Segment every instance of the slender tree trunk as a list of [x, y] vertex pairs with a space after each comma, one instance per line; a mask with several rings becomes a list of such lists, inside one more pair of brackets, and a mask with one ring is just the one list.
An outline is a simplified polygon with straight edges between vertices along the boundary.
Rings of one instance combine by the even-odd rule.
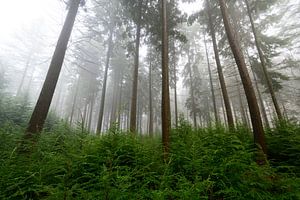
[[[175, 111], [175, 126], [178, 127], [178, 107], [177, 92], [177, 80], [175, 80], [174, 91], [174, 97]], [[176, 77], [176, 73], [175, 71], [175, 75]]]
[[248, 15], [250, 20], [251, 26], [255, 41], [256, 46], [259, 56], [261, 62], [261, 66], [263, 70], [263, 72], [267, 85], [269, 91], [273, 102], [278, 119], [281, 120], [283, 119], [282, 113], [279, 106], [274, 90], [272, 82], [266, 67], [266, 64], [263, 53], [261, 49], [260, 44], [258, 40], [256, 29], [254, 23], [251, 12], [248, 0], [244, 0], [246, 4], [247, 10]]
[[266, 128], [270, 128], [269, 120], [268, 119], [266, 109], [264, 104], [263, 101], [260, 90], [258, 84], [257, 76], [256, 75], [253, 70], [253, 65], [250, 58], [248, 51], [246, 51], [248, 59], [249, 59], [250, 66], [254, 82], [257, 93], [258, 98], [260, 107], [262, 114], [262, 116], [264, 120], [265, 126]]
[[122, 129], [121, 125], [122, 125], [121, 119], [122, 109], [122, 100], [123, 84], [123, 76], [121, 79], [121, 84], [119, 92], [119, 96], [118, 109], [118, 125], [120, 129]]
[[65, 55], [66, 50], [69, 39], [72, 31], [75, 20], [79, 6], [81, 0], [74, 0], [70, 1], [70, 5], [68, 13], [64, 24], [57, 43], [50, 65], [49, 69], [36, 105], [32, 114], [25, 134], [25, 138], [31, 138], [42, 130], [44, 123], [48, 113], [53, 96], [59, 76]]
[[79, 88], [79, 80], [77, 80], [75, 91], [74, 98], [73, 97], [73, 102], [71, 111], [69, 124], [72, 125], [74, 115], [76, 103], [77, 101], [78, 92]]
[[91, 127], [93, 115], [93, 110], [95, 99], [95, 95], [93, 90], [93, 93], [91, 97], [90, 108], [89, 113], [88, 128], [88, 132], [92, 131], [91, 130]]
[[82, 122], [83, 129], [86, 128], [87, 115], [88, 111], [87, 113], [88, 109], [88, 99], [85, 103], [83, 114], [83, 121], [82, 119], [83, 124]]
[[162, 8], [162, 59], [162, 106], [161, 110], [162, 114], [162, 138], [164, 154], [164, 158], [166, 159], [168, 158], [169, 148], [169, 141], [171, 125], [170, 118], [171, 113], [170, 112], [170, 106], [169, 85], [169, 79], [168, 58], [168, 38], [167, 17], [167, 2], [166, 0], [162, 0], [161, 2]]
[[117, 117], [117, 112], [118, 98], [117, 96], [119, 88], [120, 75], [115, 73], [119, 73], [120, 72], [115, 72], [113, 84], [113, 92], [112, 103], [111, 112], [110, 123], [110, 127], [114, 127], [112, 126], [116, 123]]
[[194, 93], [193, 78], [192, 73], [192, 71], [190, 59], [189, 49], [188, 51], [188, 69], [189, 73], [190, 85], [190, 89], [192, 104], [192, 109], [193, 119], [193, 123], [195, 128], [197, 127], [196, 110], [195, 102]]
[[[173, 67], [174, 65], [173, 69], [174, 67], [173, 71], [174, 69], [174, 99], [175, 115], [175, 126], [178, 127], [178, 111], [177, 96], [177, 73], [176, 64], [174, 61], [173, 65], [174, 63]], [[173, 54], [174, 58], [176, 56], [176, 52], [174, 42], [173, 40]]]
[[139, 58], [140, 38], [141, 29], [142, 11], [142, 0], [140, 0], [139, 3], [138, 19], [136, 31], [136, 35], [135, 48], [136, 48], [135, 52], [134, 67], [133, 76], [132, 95], [131, 103], [130, 122], [130, 130], [133, 134], [136, 130], [136, 126], [137, 120], [136, 122], [137, 102], [138, 82], [138, 74], [139, 62]]
[[211, 71], [211, 69], [209, 57], [207, 45], [205, 37], [205, 33], [204, 36], [204, 41], [206, 53], [206, 56], [208, 68], [210, 83], [210, 87], [212, 96], [213, 104], [214, 114], [216, 123], [219, 123], [219, 117], [216, 104], [215, 94], [214, 89], [212, 76]]
[[261, 110], [262, 112], [262, 116], [263, 116], [266, 128], [270, 128], [270, 126], [266, 111], [265, 107], [261, 94], [258, 84], [258, 81], [256, 76], [253, 71], [254, 70], [251, 70], [253, 74], [255, 86], [256, 88], [259, 101]]
[[242, 120], [245, 126], [246, 125], [248, 128], [249, 126], [249, 124], [247, 122], [246, 115], [243, 103], [242, 96], [240, 88], [240, 81], [239, 83], [238, 78], [236, 74], [235, 78], [237, 86], [238, 96], [238, 98], [240, 106], [240, 111], [242, 118]]
[[235, 60], [238, 67], [241, 78], [244, 88], [248, 103], [253, 128], [254, 136], [254, 141], [255, 143], [260, 145], [262, 149], [262, 151], [266, 154], [267, 149], [266, 146], [263, 127], [262, 122], [260, 115], [260, 112], [255, 94], [254, 89], [252, 85], [250, 77], [248, 73], [246, 65], [242, 51], [239, 42], [235, 40], [232, 27], [229, 21], [229, 17], [225, 2], [225, 0], [219, 0], [219, 2], [222, 14], [224, 24], [229, 43], [231, 48], [234, 55]]
[[210, 4], [208, 0], [206, 0], [207, 2], [208, 7], [207, 11], [209, 20], [209, 26], [211, 33], [214, 51], [217, 68], [219, 79], [223, 97], [225, 108], [226, 110], [227, 120], [229, 128], [234, 128], [234, 122], [231, 108], [228, 94], [224, 77], [220, 60], [219, 56], [219, 52], [216, 40], [216, 36], [215, 31], [212, 20]]
[[108, 43], [108, 47], [107, 51], [105, 67], [103, 85], [102, 89], [101, 98], [100, 107], [98, 120], [96, 133], [98, 134], [96, 135], [100, 135], [102, 128], [103, 119], [105, 102], [106, 92], [107, 83], [108, 71], [110, 63], [110, 60], [113, 48], [113, 31], [114, 27], [115, 26], [111, 25], [109, 35]]
[[149, 134], [152, 138], [153, 134], [153, 112], [152, 97], [152, 64], [150, 60], [149, 71]]

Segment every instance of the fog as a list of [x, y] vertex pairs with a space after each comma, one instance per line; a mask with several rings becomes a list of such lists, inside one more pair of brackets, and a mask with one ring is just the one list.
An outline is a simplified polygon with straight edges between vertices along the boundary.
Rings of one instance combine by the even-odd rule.
[[[88, 0], [82, 2], [79, 8], [58, 79], [48, 115], [64, 121], [75, 128], [83, 128], [94, 134], [100, 128], [101, 133], [115, 126], [123, 130], [129, 130], [132, 123], [136, 125], [136, 131], [142, 134], [147, 134], [151, 132], [160, 133], [162, 124], [161, 114], [162, 82], [161, 32], [160, 1], [139, 1], [107, 0]], [[200, 0], [194, 2], [171, 0], [168, 5], [168, 31], [169, 37], [168, 60], [171, 116], [172, 128], [183, 118], [196, 127], [206, 127], [218, 122], [228, 124], [227, 107], [231, 107], [234, 123], [252, 127], [250, 112], [239, 71], [229, 45], [218, 5], [212, 5], [211, 16], [216, 38], [218, 52], [214, 51], [205, 2]], [[41, 92], [66, 16], [70, 8], [69, 1], [57, 0], [11, 0], [1, 1], [0, 14], [0, 78], [1, 112], [5, 113], [16, 104], [25, 106], [24, 122], [28, 122]], [[299, 122], [300, 112], [300, 0], [282, 0], [266, 2], [249, 0], [259, 43], [267, 69], [267, 73], [280, 110], [285, 118]], [[260, 59], [244, 1], [232, 1], [227, 5], [235, 38], [240, 44], [259, 106], [264, 125], [272, 126], [278, 115], [266, 76], [262, 69]], [[219, 54], [223, 74], [229, 99], [227, 106], [221, 87], [220, 76], [215, 59], [215, 53]], [[137, 69], [136, 96], [134, 97], [134, 70]], [[139, 37], [139, 52], [136, 45], [137, 37]], [[140, 35], [136, 33], [140, 26]], [[99, 120], [103, 110], [103, 119]], [[107, 67], [107, 83], [105, 73]], [[136, 115], [135, 121], [131, 115]]]

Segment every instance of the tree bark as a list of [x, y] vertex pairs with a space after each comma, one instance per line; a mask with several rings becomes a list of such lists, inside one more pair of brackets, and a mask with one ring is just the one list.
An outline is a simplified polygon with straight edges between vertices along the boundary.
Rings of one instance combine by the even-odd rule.
[[103, 119], [104, 111], [105, 100], [107, 83], [108, 71], [110, 63], [110, 58], [112, 53], [113, 45], [113, 40], [112, 42], [113, 36], [113, 29], [114, 29], [113, 25], [111, 25], [109, 34], [108, 45], [107, 53], [106, 58], [105, 68], [103, 84], [101, 96], [101, 100], [100, 105], [99, 115], [97, 125], [96, 135], [100, 135], [102, 128]]
[[211, 33], [214, 51], [217, 68], [219, 79], [223, 97], [226, 112], [227, 120], [229, 128], [234, 128], [234, 123], [232, 111], [230, 104], [229, 98], [228, 94], [224, 77], [220, 60], [219, 56], [219, 52], [216, 40], [215, 30], [213, 24], [212, 20], [211, 9], [210, 4], [208, 0], [206, 0], [207, 2], [208, 7], [207, 11], [209, 20], [209, 28]]
[[162, 59], [162, 110], [161, 108], [162, 116], [162, 138], [164, 154], [164, 158], [166, 159], [168, 158], [169, 148], [169, 141], [171, 125], [170, 118], [170, 106], [169, 85], [169, 79], [168, 58], [168, 39], [167, 18], [167, 2], [166, 0], [162, 0], [161, 2], [162, 8]]
[[26, 130], [25, 138], [31, 138], [42, 130], [45, 120], [47, 116], [56, 86], [59, 76], [64, 59], [67, 47], [68, 42], [72, 31], [75, 20], [79, 6], [81, 0], [70, 0], [70, 5], [68, 13], [61, 32], [53, 55], [47, 75], [37, 102], [33, 112], [30, 119], [29, 124]]
[[273, 86], [272, 82], [266, 67], [266, 64], [263, 53], [261, 49], [256, 30], [252, 16], [248, 0], [244, 0], [247, 8], [248, 17], [249, 17], [253, 34], [255, 41], [256, 46], [259, 56], [261, 62], [261, 66], [263, 70], [263, 72], [267, 85], [269, 91], [271, 96], [272, 101], [274, 105], [277, 116], [279, 120], [283, 120], [283, 116], [278, 103]]
[[141, 29], [142, 11], [142, 0], [140, 0], [139, 3], [138, 20], [137, 22], [135, 47], [136, 48], [135, 52], [134, 67], [133, 76], [132, 95], [131, 102], [130, 121], [130, 132], [134, 133], [136, 130], [136, 126], [137, 120], [136, 122], [137, 106], [137, 101], [138, 81], [138, 74], [139, 62], [139, 58], [140, 38]]
[[259, 144], [263, 152], [266, 154], [267, 150], [262, 122], [260, 115], [260, 112], [255, 94], [254, 89], [252, 85], [250, 77], [248, 73], [244, 57], [239, 42], [235, 40], [232, 27], [229, 21], [229, 16], [225, 2], [225, 0], [219, 0], [219, 4], [221, 9], [223, 21], [225, 28], [228, 40], [234, 56], [236, 63], [238, 67], [241, 78], [247, 99], [248, 104], [251, 117], [251, 120], [253, 128], [254, 136], [254, 140], [255, 144]]

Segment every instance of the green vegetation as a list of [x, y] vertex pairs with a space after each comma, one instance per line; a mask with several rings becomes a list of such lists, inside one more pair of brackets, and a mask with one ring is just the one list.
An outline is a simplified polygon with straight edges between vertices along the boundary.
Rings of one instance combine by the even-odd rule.
[[252, 136], [248, 130], [242, 127], [231, 133], [221, 126], [195, 130], [186, 122], [182, 121], [179, 127], [172, 132], [170, 157], [168, 161], [163, 162], [162, 147], [159, 137], [155, 138], [150, 138], [143, 136], [136, 136], [114, 129], [99, 137], [71, 129], [67, 125], [60, 123], [50, 132], [43, 132], [32, 154], [28, 155], [18, 155], [16, 148], [23, 134], [23, 129], [8, 125], [1, 128], [0, 133], [0, 199], [141, 199], [240, 199], [300, 199], [300, 193], [299, 160], [300, 151], [299, 125], [288, 123], [278, 123], [276, 127], [268, 132], [268, 143], [270, 155], [269, 164], [262, 166], [257, 165], [255, 161], [255, 149], [252, 143]]

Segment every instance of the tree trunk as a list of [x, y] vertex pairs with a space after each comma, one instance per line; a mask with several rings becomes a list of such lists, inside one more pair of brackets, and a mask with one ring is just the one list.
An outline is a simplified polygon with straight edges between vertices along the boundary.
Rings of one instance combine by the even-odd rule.
[[112, 53], [113, 45], [113, 40], [112, 42], [113, 36], [113, 29], [114, 29], [113, 25], [111, 25], [110, 30], [108, 42], [108, 46], [106, 58], [105, 68], [103, 84], [101, 96], [100, 108], [99, 113], [98, 121], [97, 125], [97, 129], [96, 134], [99, 135], [100, 135], [102, 129], [103, 117], [104, 113], [104, 109], [106, 93], [106, 89], [108, 73], [108, 69], [110, 64], [110, 58]]
[[258, 81], [256, 75], [253, 70], [251, 62], [249, 55], [248, 56], [250, 64], [253, 77], [255, 86], [256, 88], [259, 102], [262, 114], [262, 116], [264, 120], [266, 128], [270, 128], [270, 126], [266, 111], [265, 105], [264, 105], [260, 90], [258, 85]]
[[266, 154], [267, 149], [266, 146], [264, 132], [262, 122], [260, 115], [260, 112], [255, 94], [254, 89], [252, 85], [250, 77], [248, 73], [246, 65], [242, 51], [239, 42], [235, 40], [232, 27], [229, 21], [229, 17], [225, 2], [225, 0], [219, 0], [219, 4], [221, 9], [223, 20], [225, 28], [229, 43], [233, 53], [236, 63], [238, 67], [241, 78], [244, 88], [248, 103], [253, 128], [254, 136], [254, 141], [255, 143], [260, 145], [263, 152]]
[[[173, 63], [174, 67], [173, 71], [174, 69], [174, 101], [175, 117], [175, 126], [178, 127], [178, 111], [177, 96], [177, 74], [176, 63]], [[176, 56], [176, 52], [174, 42], [173, 40], [173, 54], [174, 58]]]
[[168, 58], [168, 39], [167, 18], [167, 2], [166, 0], [162, 0], [161, 2], [162, 8], [162, 59], [162, 106], [161, 110], [162, 114], [162, 138], [164, 154], [164, 158], [166, 159], [168, 158], [169, 148], [169, 141], [171, 124], [170, 119], [170, 106], [169, 85], [169, 79]]
[[209, 57], [207, 45], [205, 37], [205, 34], [204, 37], [204, 41], [206, 53], [207, 62], [209, 75], [210, 83], [211, 92], [212, 96], [213, 103], [214, 113], [216, 123], [219, 123], [219, 119], [216, 103], [215, 94], [214, 89], [212, 76], [211, 71], [211, 69]]
[[152, 98], [152, 64], [150, 60], [149, 71], [149, 134], [152, 138], [153, 134], [153, 113]]
[[208, 0], [206, 0], [207, 2], [208, 7], [207, 11], [209, 20], [209, 26], [211, 33], [214, 51], [217, 68], [219, 79], [223, 97], [225, 107], [227, 118], [227, 120], [229, 128], [234, 128], [234, 122], [233, 118], [232, 111], [230, 104], [229, 98], [226, 86], [224, 77], [220, 60], [219, 56], [219, 52], [216, 40], [215, 30], [213, 24], [212, 20], [210, 4]]
[[190, 84], [190, 89], [192, 104], [192, 109], [193, 119], [193, 123], [195, 128], [197, 127], [196, 110], [195, 101], [194, 94], [193, 79], [191, 65], [189, 51], [188, 49], [188, 64], [189, 70], [188, 68], [189, 72]]
[[136, 48], [135, 52], [134, 67], [133, 76], [132, 95], [131, 103], [130, 122], [130, 130], [133, 134], [136, 130], [136, 123], [137, 101], [138, 81], [138, 74], [139, 62], [139, 58], [140, 38], [141, 29], [142, 11], [142, 0], [140, 0], [139, 3], [138, 19], [136, 31], [136, 35], [135, 48]]
[[121, 129], [122, 129], [121, 124], [122, 126], [121, 122], [122, 124], [121, 120], [122, 108], [122, 99], [123, 83], [123, 76], [121, 79], [121, 83], [119, 93], [118, 109], [118, 121], [117, 119], [118, 123], [118, 127]]
[[93, 93], [91, 97], [90, 108], [89, 113], [88, 128], [88, 132], [92, 131], [91, 130], [91, 127], [93, 115], [93, 110], [95, 98], [94, 90]]
[[236, 74], [235, 78], [237, 86], [238, 96], [238, 98], [240, 106], [240, 111], [243, 123], [245, 125], [248, 127], [249, 127], [249, 124], [247, 122], [246, 115], [243, 103], [242, 96], [240, 88], [240, 81], [239, 83], [238, 78]]
[[79, 87], [79, 80], [77, 80], [75, 91], [74, 98], [73, 97], [73, 102], [71, 111], [69, 124], [72, 125], [73, 117], [74, 117], [75, 107], [77, 100], [78, 93]]
[[57, 43], [50, 65], [49, 69], [36, 105], [30, 119], [29, 124], [26, 130], [25, 139], [33, 138], [33, 135], [35, 135], [41, 131], [48, 113], [49, 109], [53, 96], [59, 76], [65, 55], [66, 50], [69, 39], [72, 31], [75, 20], [79, 6], [81, 0], [74, 0], [70, 1], [70, 5], [68, 13], [64, 24]]
[[255, 41], [256, 46], [259, 56], [261, 62], [261, 66], [263, 70], [263, 72], [267, 85], [269, 91], [273, 102], [278, 119], [281, 120], [283, 119], [282, 113], [279, 106], [275, 93], [273, 87], [269, 74], [266, 67], [266, 64], [263, 53], [261, 49], [260, 44], [258, 40], [257, 34], [253, 19], [252, 17], [250, 8], [248, 0], [244, 0], [246, 4], [247, 10], [248, 15], [250, 20], [251, 26]]

